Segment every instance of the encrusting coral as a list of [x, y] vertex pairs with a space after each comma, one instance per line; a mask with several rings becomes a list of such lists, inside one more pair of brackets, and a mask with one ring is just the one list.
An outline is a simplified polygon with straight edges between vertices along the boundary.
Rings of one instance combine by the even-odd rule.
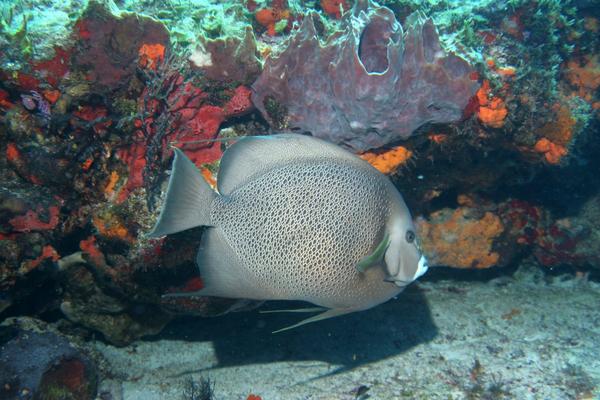
[[396, 171], [400, 166], [405, 164], [412, 156], [412, 152], [408, 149], [402, 146], [398, 146], [382, 152], [367, 152], [360, 155], [361, 158], [368, 162], [379, 171], [385, 174], [390, 174]]
[[493, 250], [494, 241], [503, 233], [504, 227], [500, 217], [491, 212], [482, 213], [470, 207], [462, 207], [454, 210], [448, 209], [443, 209], [432, 214], [429, 219], [430, 223], [424, 220], [418, 220], [418, 231], [422, 238], [424, 251], [429, 257], [432, 265], [450, 265], [460, 268], [488, 268], [498, 264], [500, 255]]

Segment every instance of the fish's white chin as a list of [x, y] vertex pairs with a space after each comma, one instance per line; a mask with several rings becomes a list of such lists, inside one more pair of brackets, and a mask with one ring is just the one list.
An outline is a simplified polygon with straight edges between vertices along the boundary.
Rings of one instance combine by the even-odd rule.
[[419, 260], [417, 269], [415, 273], [414, 280], [418, 279], [420, 277], [426, 273], [428, 269], [428, 266], [427, 259], [422, 255]]
[[428, 265], [427, 260], [424, 256], [421, 256], [418, 263], [417, 268], [413, 277], [412, 280], [405, 281], [400, 279], [390, 279], [389, 281], [395, 283], [398, 287], [402, 287], [402, 288], [407, 286], [426, 273], [428, 269]]

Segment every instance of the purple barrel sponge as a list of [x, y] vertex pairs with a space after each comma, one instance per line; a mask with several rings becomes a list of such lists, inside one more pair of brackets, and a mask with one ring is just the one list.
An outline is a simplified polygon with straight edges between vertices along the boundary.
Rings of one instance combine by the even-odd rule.
[[416, 129], [427, 123], [449, 123], [459, 120], [469, 100], [474, 94], [478, 85], [472, 78], [473, 69], [465, 60], [456, 55], [446, 53], [441, 47], [437, 31], [432, 21], [414, 12], [407, 18], [404, 31], [390, 9], [378, 6], [367, 0], [358, 0], [353, 9], [344, 18], [345, 29], [329, 37], [323, 44], [319, 41], [314, 24], [315, 15], [306, 16], [299, 29], [289, 40], [286, 47], [278, 57], [268, 59], [260, 76], [252, 86], [254, 104], [274, 127], [302, 132], [309, 132], [313, 135], [358, 151], [373, 149], [411, 136]]

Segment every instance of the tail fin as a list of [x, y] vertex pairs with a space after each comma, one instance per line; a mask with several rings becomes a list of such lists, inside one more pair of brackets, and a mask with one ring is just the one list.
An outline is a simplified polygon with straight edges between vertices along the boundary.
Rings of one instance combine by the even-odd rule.
[[173, 162], [171, 175], [168, 186], [167, 193], [158, 221], [148, 236], [157, 237], [182, 231], [199, 226], [211, 226], [210, 216], [212, 201], [217, 195], [207, 183], [197, 168], [180, 149], [174, 148], [175, 156]]

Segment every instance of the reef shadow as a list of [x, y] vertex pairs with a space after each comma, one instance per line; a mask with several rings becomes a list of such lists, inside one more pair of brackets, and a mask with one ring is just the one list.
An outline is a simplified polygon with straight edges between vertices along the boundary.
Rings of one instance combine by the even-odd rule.
[[[414, 284], [396, 298], [372, 309], [310, 324], [288, 331], [275, 334], [270, 332], [293, 324], [310, 315], [294, 313], [261, 314], [259, 310], [289, 309], [307, 307], [308, 303], [275, 301], [266, 303], [257, 311], [230, 314], [213, 318], [180, 318], [170, 323], [162, 333], [145, 340], [211, 341], [219, 363], [210, 369], [265, 363], [293, 361], [309, 361], [324, 362], [335, 366], [327, 375], [335, 374], [398, 355], [420, 344], [433, 340], [437, 333], [423, 290]], [[202, 372], [209, 369], [199, 368], [182, 374]]]

